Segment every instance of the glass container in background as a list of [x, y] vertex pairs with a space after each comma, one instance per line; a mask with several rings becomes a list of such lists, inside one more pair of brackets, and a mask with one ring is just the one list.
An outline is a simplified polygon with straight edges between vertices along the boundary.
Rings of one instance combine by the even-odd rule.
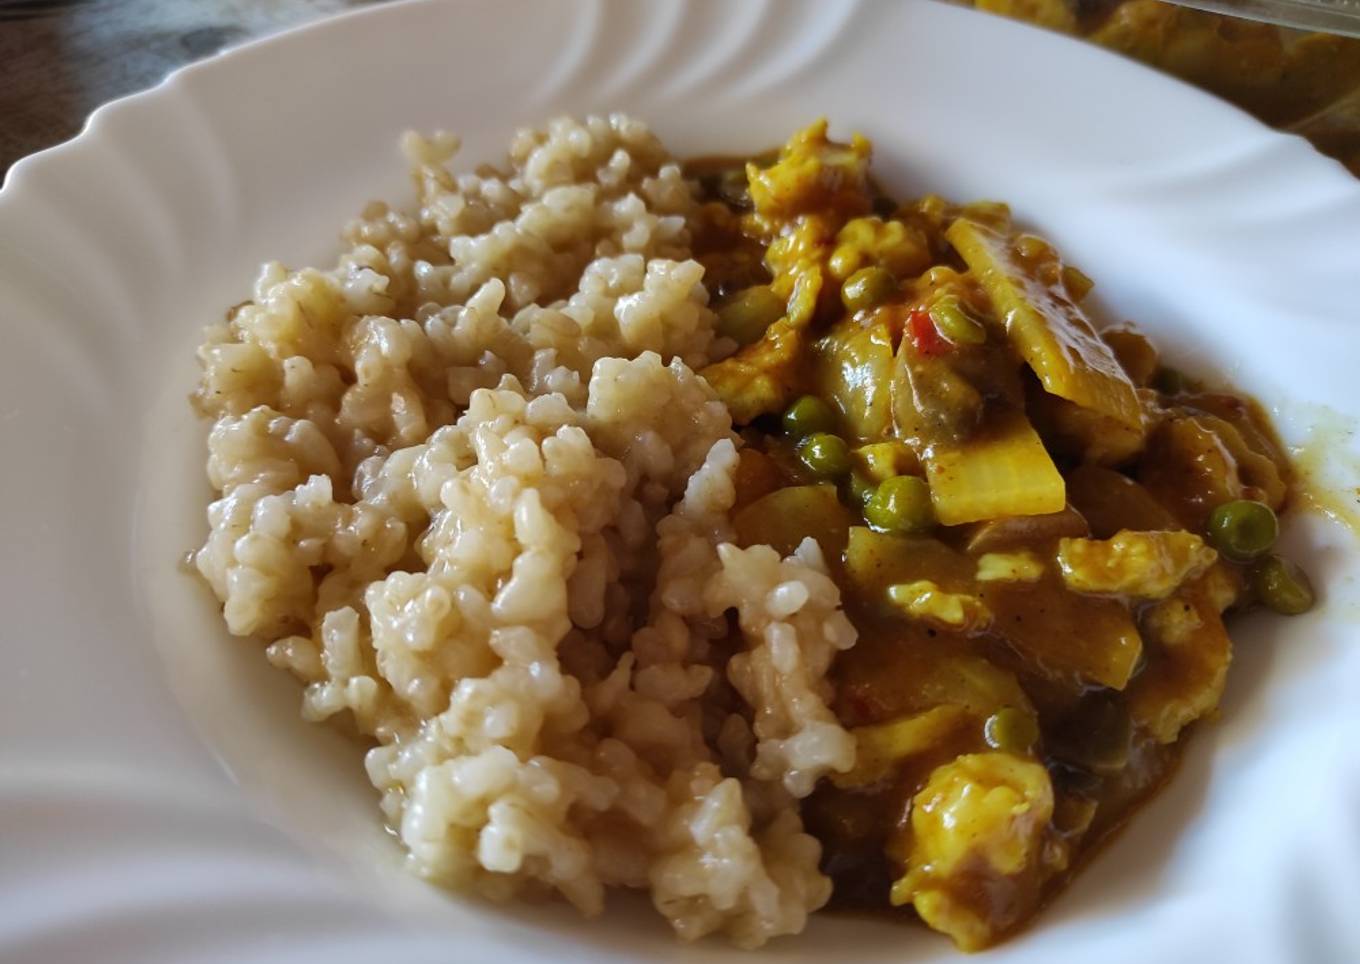
[[[1083, 38], [1167, 72], [1233, 102], [1271, 126], [1305, 136], [1322, 152], [1337, 159], [1360, 176], [1360, 39], [1340, 32], [1360, 33], [1360, 0], [1190, 0], [1194, 5], [1234, 11], [1232, 15], [1175, 5], [1157, 0], [971, 0], [975, 7]], [[1314, 24], [1326, 27], [1329, 33], [1297, 28]]]

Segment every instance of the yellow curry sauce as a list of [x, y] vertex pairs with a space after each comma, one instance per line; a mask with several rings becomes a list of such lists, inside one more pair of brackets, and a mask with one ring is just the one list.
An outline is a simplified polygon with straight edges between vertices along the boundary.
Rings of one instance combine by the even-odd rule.
[[907, 908], [966, 950], [986, 947], [1019, 926], [1173, 769], [1186, 726], [1216, 710], [1232, 653], [1221, 614], [1260, 602], [1280, 612], [1299, 612], [1313, 601], [1306, 575], [1270, 551], [1289, 490], [1290, 468], [1261, 410], [1240, 396], [1208, 391], [1161, 365], [1151, 344], [1130, 326], [1099, 330], [1081, 306], [1093, 283], [1039, 237], [1016, 232], [1006, 206], [992, 202], [957, 206], [932, 195], [902, 204], [883, 195], [869, 175], [869, 141], [831, 142], [820, 122], [796, 134], [782, 150], [744, 162], [712, 158], [690, 164], [706, 196], [694, 243], [724, 332], [743, 347], [704, 372], [744, 432], [735, 523], [741, 541], [790, 551], [808, 536], [821, 543], [861, 638], [833, 667], [836, 713], [857, 739], [856, 766], [827, 780], [803, 806], [842, 907]]

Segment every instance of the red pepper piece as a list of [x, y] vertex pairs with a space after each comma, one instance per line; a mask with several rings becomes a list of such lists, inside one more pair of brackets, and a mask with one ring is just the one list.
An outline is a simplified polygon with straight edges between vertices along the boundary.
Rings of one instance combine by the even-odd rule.
[[926, 310], [920, 306], [910, 312], [907, 319], [907, 330], [917, 351], [924, 357], [933, 357], [946, 354], [953, 345], [941, 335]]

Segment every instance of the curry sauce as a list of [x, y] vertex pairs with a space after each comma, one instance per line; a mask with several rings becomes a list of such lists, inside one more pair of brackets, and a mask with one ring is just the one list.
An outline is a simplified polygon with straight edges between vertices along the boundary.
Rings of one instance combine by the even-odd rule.
[[1299, 612], [1312, 601], [1306, 575], [1272, 551], [1278, 515], [1289, 502], [1291, 469], [1261, 409], [1239, 394], [1208, 390], [1161, 364], [1151, 343], [1132, 327], [1099, 325], [1083, 306], [1093, 282], [1041, 238], [1017, 230], [1004, 204], [891, 199], [871, 178], [868, 140], [835, 143], [819, 121], [777, 151], [749, 159], [706, 159], [689, 165], [706, 198], [694, 243], [724, 335], [740, 347], [704, 372], [744, 433], [734, 524], [744, 545], [767, 543], [786, 553], [813, 537], [830, 564], [860, 641], [832, 666], [835, 713], [856, 739], [855, 767], [826, 779], [802, 807], [841, 906], [913, 912], [965, 950], [987, 947], [1024, 923], [1174, 770], [1187, 729], [1216, 710], [1232, 655], [1223, 615], [1259, 604], [1284, 612]]

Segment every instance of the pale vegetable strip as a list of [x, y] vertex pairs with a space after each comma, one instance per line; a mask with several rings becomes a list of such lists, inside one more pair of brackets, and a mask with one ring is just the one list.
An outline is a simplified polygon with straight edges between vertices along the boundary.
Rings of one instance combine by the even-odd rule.
[[871, 785], [889, 775], [896, 764], [906, 758], [931, 751], [972, 718], [966, 707], [947, 703], [923, 712], [877, 724], [858, 727], [851, 731], [856, 741], [855, 767], [845, 774], [831, 774], [830, 779], [837, 787], [850, 788]]
[[1141, 411], [1134, 388], [1109, 347], [1100, 338], [1077, 303], [1035, 277], [1012, 252], [1012, 239], [972, 220], [960, 218], [949, 227], [945, 236], [963, 258], [990, 299], [1014, 347], [1039, 378], [1046, 391], [1141, 430]]
[[1011, 516], [1041, 515], [1061, 511], [1066, 505], [1065, 483], [1023, 411], [1008, 409], [994, 413], [976, 436], [961, 444], [935, 444], [924, 461], [936, 515], [942, 524], [951, 525]]

